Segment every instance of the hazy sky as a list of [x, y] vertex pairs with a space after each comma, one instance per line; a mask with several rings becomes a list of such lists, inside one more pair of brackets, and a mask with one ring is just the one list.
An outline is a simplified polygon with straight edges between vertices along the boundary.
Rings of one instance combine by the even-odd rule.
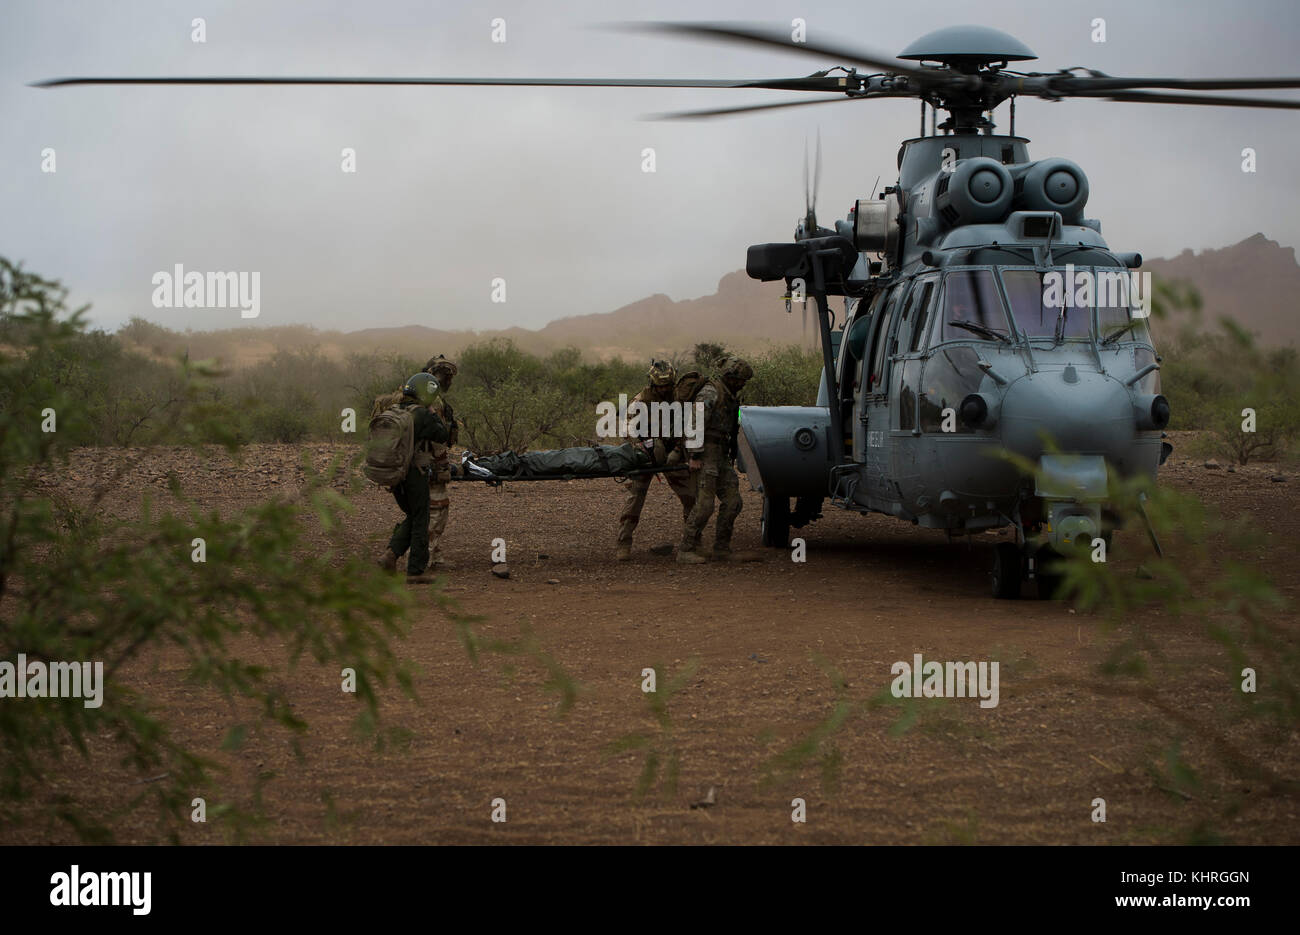
[[[802, 16], [811, 39], [833, 39], [894, 55], [913, 39], [939, 26], [971, 22], [978, 7], [987, 24], [1012, 32], [1040, 56], [1024, 70], [1087, 66], [1119, 76], [1273, 76], [1300, 73], [1300, 5], [1291, 0], [1012, 2], [867, 3], [803, 0], [538, 2], [419, 0], [285, 2], [4, 0], [0, 5], [0, 253], [68, 284], [105, 328], [138, 314], [177, 329], [306, 323], [344, 329], [416, 323], [447, 328], [537, 327], [559, 316], [606, 311], [659, 291], [678, 299], [711, 293], [722, 274], [742, 267], [748, 244], [789, 238], [802, 206], [803, 145], [820, 130], [825, 151], [819, 217], [826, 225], [874, 187], [895, 181], [898, 141], [917, 133], [918, 104], [902, 101], [850, 102], [706, 122], [642, 121], [653, 112], [794, 99], [794, 92], [660, 89], [117, 87], [29, 88], [28, 81], [72, 75], [264, 74], [755, 78], [804, 75], [837, 61], [591, 28], [615, 20], [733, 20], [780, 26]], [[1031, 155], [1072, 157], [1090, 175], [1090, 208], [1112, 247], [1157, 256], [1233, 243], [1259, 230], [1286, 245], [1300, 245], [1300, 112], [1019, 99], [1016, 130], [1031, 138]], [[260, 272], [261, 316], [244, 322], [236, 310], [154, 309], [152, 276], [180, 264], [187, 269]], [[1241, 172], [1241, 149], [1257, 150], [1258, 173]], [[344, 147], [356, 150], [356, 173], [340, 171]], [[193, 18], [206, 19], [206, 43], [191, 41]], [[1093, 43], [1091, 21], [1105, 18], [1107, 42]], [[657, 172], [642, 172], [642, 149], [654, 148]], [[506, 42], [493, 43], [491, 21], [506, 20]], [[496, 277], [506, 280], [506, 303], [490, 300]], [[57, 172], [41, 172], [46, 148], [55, 150]]]

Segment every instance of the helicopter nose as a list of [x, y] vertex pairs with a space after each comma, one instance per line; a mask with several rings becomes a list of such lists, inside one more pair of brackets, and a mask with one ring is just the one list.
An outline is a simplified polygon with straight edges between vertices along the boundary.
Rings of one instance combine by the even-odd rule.
[[1121, 382], [1105, 374], [1068, 365], [1063, 370], [1046, 370], [1026, 375], [1008, 385], [1002, 402], [1000, 424], [1003, 443], [1006, 448], [1027, 459], [1036, 460], [1054, 444], [1062, 452], [1103, 455], [1113, 462], [1122, 463], [1135, 437], [1134, 408], [1129, 392]]

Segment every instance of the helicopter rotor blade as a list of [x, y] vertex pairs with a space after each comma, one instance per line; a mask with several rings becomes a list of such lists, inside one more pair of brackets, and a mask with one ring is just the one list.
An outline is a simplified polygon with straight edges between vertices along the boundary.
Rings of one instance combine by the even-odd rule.
[[891, 98], [914, 98], [915, 94], [909, 91], [886, 91], [807, 100], [798, 100], [773, 103], [663, 113], [652, 115], [647, 119], [671, 120], [676, 119], [707, 119], [717, 117], [727, 117], [747, 113], [818, 104]]
[[[821, 98], [810, 100], [798, 100], [764, 104], [670, 112], [650, 115], [648, 119], [665, 120], [704, 119], [734, 116], [746, 113], [766, 111], [802, 106], [859, 100], [864, 98], [858, 97], [837, 96], [839, 97]], [[883, 97], [895, 95], [871, 95]]]
[[814, 168], [811, 193], [810, 208], [810, 214], [815, 218], [815, 207], [819, 191], [821, 170], [822, 166], [822, 153], [820, 127], [817, 131]]
[[809, 182], [809, 164], [807, 142], [805, 137], [805, 142], [803, 166], [803, 179], [805, 199], [805, 219], [812, 213], [812, 201], [813, 197]]
[[848, 85], [843, 78], [814, 75], [804, 77], [745, 80], [717, 79], [553, 78], [444, 77], [231, 76], [83, 77], [58, 78], [32, 83], [32, 87], [48, 88], [83, 85], [403, 85], [454, 86], [592, 87], [699, 88], [723, 88], [816, 91], [841, 91]]
[[904, 75], [926, 85], [946, 83], [951, 76], [946, 70], [926, 69], [901, 62], [894, 57], [849, 46], [826, 42], [795, 42], [784, 31], [731, 23], [648, 22], [624, 24], [626, 28], [638, 31], [657, 32], [739, 44], [782, 48], [790, 51], [816, 55], [820, 58], [833, 58], [895, 75]]
[[1300, 101], [1259, 98], [1219, 97], [1208, 95], [1187, 95], [1154, 93], [1135, 91], [1130, 92], [1116, 91], [1097, 91], [1095, 92], [1076, 92], [1072, 96], [1110, 100], [1121, 102], [1175, 104], [1206, 106], [1221, 106], [1281, 109], [1300, 109]]
[[1300, 78], [1184, 79], [1158, 78], [1124, 78], [1098, 74], [1088, 77], [1074, 76], [1053, 81], [1053, 88], [1065, 91], [1134, 90], [1151, 88], [1177, 90], [1254, 90], [1300, 88]]

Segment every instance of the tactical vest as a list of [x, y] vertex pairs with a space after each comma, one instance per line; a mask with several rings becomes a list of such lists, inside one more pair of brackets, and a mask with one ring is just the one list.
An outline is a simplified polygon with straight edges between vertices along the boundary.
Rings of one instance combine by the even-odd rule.
[[733, 443], [738, 430], [738, 398], [731, 393], [721, 379], [710, 379], [707, 383], [717, 394], [716, 401], [705, 413], [704, 438], [705, 444], [717, 444], [729, 449]]

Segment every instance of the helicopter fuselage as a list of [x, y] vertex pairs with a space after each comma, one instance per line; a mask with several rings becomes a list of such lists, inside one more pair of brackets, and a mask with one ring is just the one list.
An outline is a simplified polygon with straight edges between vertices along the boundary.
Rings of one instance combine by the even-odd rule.
[[878, 261], [864, 248], [852, 270], [823, 291], [845, 295], [843, 326], [823, 329], [834, 379], [823, 378], [816, 407], [741, 407], [740, 464], [765, 497], [764, 538], [769, 545], [784, 545], [790, 523], [789, 498], [797, 498], [794, 526], [813, 518], [825, 497], [841, 508], [884, 513], [924, 526], [963, 533], [1012, 524], [1021, 543], [1044, 530], [1043, 544], [1058, 552], [1110, 536], [1108, 493], [1113, 477], [1154, 476], [1167, 451], [1161, 437], [1170, 413], [1160, 390], [1157, 357], [1147, 325], [1151, 296], [1136, 268], [1141, 257], [1110, 251], [1097, 222], [1080, 216], [1088, 188], [1081, 170], [1064, 160], [1029, 161], [1021, 138], [975, 135], [930, 137], [904, 144], [899, 185], [881, 195], [897, 202], [871, 220], [898, 230], [865, 229], [852, 214], [826, 242], [855, 236], [858, 246], [880, 246]]

